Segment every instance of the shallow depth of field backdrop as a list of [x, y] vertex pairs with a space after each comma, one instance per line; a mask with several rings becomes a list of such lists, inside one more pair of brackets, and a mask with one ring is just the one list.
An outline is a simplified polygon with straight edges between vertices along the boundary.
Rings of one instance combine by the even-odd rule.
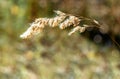
[[[120, 42], [120, 0], [0, 0], [0, 79], [120, 79], [120, 52], [119, 48], [110, 38], [117, 41], [118, 45]], [[80, 34], [79, 32], [72, 35], [73, 36], [67, 36], [69, 29], [65, 30], [61, 30], [58, 28], [48, 28], [38, 36], [28, 40], [23, 40], [18, 36], [21, 34], [29, 27], [30, 23], [34, 21], [34, 19], [41, 17], [52, 17], [56, 15], [53, 12], [53, 10], [60, 10], [74, 15], [87, 17], [95, 19], [99, 21], [104, 29], [104, 32], [94, 32], [94, 30], [90, 29], [84, 33]]]

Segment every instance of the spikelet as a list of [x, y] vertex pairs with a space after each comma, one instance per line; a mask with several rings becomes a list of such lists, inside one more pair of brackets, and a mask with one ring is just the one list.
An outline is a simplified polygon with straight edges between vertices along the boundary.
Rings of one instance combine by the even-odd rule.
[[64, 13], [60, 11], [54, 11], [57, 15], [55, 17], [51, 18], [39, 18], [34, 21], [27, 30], [28, 31], [26, 31], [21, 35], [19, 36], [24, 39], [25, 39], [33, 37], [33, 36], [38, 34], [43, 31], [43, 30], [46, 26], [55, 27], [59, 26], [60, 29], [64, 29], [69, 27], [70, 26], [74, 26], [71, 32], [70, 31], [68, 35], [71, 35], [77, 31], [79, 31], [81, 33], [85, 31], [88, 27], [92, 27], [91, 26], [83, 24], [83, 27], [82, 27], [79, 25], [81, 21], [82, 20], [86, 20], [93, 21], [91, 22], [97, 26], [99, 26], [101, 25], [97, 22], [99, 21], [88, 19], [90, 18], [85, 18], [81, 17], [83, 18], [78, 17], [68, 14]]
[[74, 28], [73, 27], [72, 31], [67, 34], [70, 35], [71, 35], [80, 29], [80, 26], [78, 26]]
[[72, 29], [73, 30], [68, 33], [69, 36], [76, 32], [77, 31], [79, 31], [81, 33], [85, 31], [86, 29], [86, 27], [76, 26], [76, 27]]
[[66, 16], [66, 14], [58, 10], [54, 10], [55, 13], [59, 16]]
[[65, 29], [67, 27], [71, 26], [71, 25], [75, 26], [79, 24], [80, 23], [80, 19], [74, 16], [69, 16], [65, 21], [60, 24], [59, 28], [61, 29]]

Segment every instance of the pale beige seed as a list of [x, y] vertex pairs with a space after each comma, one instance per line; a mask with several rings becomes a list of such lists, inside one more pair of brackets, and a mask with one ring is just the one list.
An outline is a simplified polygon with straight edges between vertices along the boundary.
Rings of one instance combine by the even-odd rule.
[[77, 31], [78, 31], [82, 28], [80, 26], [76, 26], [76, 27], [72, 29], [72, 31], [68, 33], [69, 36], [76, 32]]
[[65, 16], [66, 14], [58, 10], [54, 10], [55, 13], [60, 16]]
[[58, 26], [59, 22], [57, 18], [55, 18], [53, 23], [52, 27], [54, 27]]
[[48, 23], [50, 27], [51, 26], [52, 26], [54, 19], [49, 19]]
[[86, 29], [86, 27], [80, 27], [79, 32], [81, 33], [85, 31]]
[[41, 21], [40, 25], [44, 25], [44, 27], [47, 26], [47, 19], [45, 18], [44, 17]]
[[99, 22], [95, 20], [93, 20], [93, 22], [99, 25]]

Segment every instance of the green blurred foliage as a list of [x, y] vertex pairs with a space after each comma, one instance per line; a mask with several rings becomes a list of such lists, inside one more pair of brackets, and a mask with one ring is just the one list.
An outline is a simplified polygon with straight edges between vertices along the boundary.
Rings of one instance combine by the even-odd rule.
[[19, 38], [19, 35], [25, 31], [29, 26], [29, 22], [30, 24], [35, 18], [44, 17], [50, 17], [54, 16], [53, 10], [61, 10], [72, 14], [77, 15], [94, 18], [101, 22], [105, 29], [105, 32], [109, 32], [114, 35], [120, 35], [120, 1], [118, 0], [0, 0], [0, 79], [119, 79], [120, 77], [120, 52], [114, 47], [116, 46], [102, 46], [98, 44], [93, 43], [93, 42], [77, 33], [72, 36], [69, 37], [67, 36], [68, 30], [59, 30], [59, 28], [53, 28], [55, 29], [48, 28], [42, 33], [41, 33], [39, 37], [36, 37], [29, 40], [23, 40]]

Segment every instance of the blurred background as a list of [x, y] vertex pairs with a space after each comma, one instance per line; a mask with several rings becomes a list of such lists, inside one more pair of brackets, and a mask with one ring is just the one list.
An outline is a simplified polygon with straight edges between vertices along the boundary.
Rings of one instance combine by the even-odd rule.
[[[119, 79], [120, 77], [120, 47], [119, 49], [120, 41], [120, 0], [0, 0], [0, 79]], [[70, 36], [67, 35], [70, 30], [61, 30], [58, 28], [46, 28], [46, 30], [45, 31], [41, 33], [39, 37], [35, 37], [31, 39], [27, 40], [23, 40], [19, 38], [20, 34], [22, 34], [36, 18], [43, 17], [52, 17], [56, 15], [53, 12], [53, 10], [60, 10], [74, 15], [87, 17], [90, 18], [98, 20], [104, 29], [104, 31], [95, 30], [93, 29], [89, 29], [85, 32], [81, 34], [79, 33], [75, 33], [74, 35]]]

